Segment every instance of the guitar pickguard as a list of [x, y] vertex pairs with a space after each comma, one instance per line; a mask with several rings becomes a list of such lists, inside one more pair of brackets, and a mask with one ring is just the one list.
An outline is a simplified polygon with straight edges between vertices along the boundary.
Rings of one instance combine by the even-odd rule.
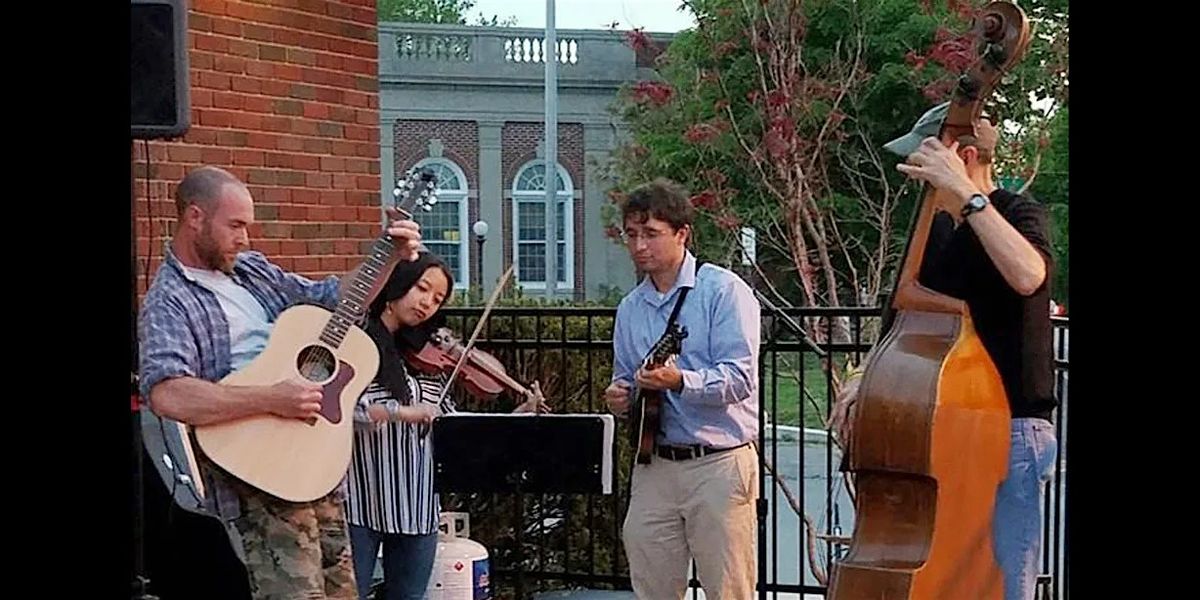
[[354, 368], [346, 362], [338, 360], [339, 366], [336, 377], [331, 381], [323, 386], [322, 390], [323, 394], [320, 413], [324, 417], [331, 423], [336, 424], [340, 422], [342, 418], [340, 402], [342, 393], [355, 374]]

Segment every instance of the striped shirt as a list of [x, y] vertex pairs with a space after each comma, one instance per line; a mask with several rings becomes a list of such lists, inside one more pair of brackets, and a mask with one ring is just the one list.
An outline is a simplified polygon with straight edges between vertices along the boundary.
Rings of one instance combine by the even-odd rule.
[[[353, 457], [349, 475], [346, 507], [347, 519], [350, 524], [385, 533], [419, 535], [437, 532], [441, 501], [433, 489], [433, 464], [431, 436], [422, 436], [423, 426], [408, 423], [390, 422], [378, 425], [369, 421], [366, 410], [371, 404], [385, 404], [395, 398], [388, 389], [373, 381], [360, 398], [356, 407]], [[445, 381], [445, 376], [431, 377], [406, 373], [410, 394], [414, 402], [423, 402], [439, 408], [442, 414], [456, 412], [449, 396], [437, 407]]]

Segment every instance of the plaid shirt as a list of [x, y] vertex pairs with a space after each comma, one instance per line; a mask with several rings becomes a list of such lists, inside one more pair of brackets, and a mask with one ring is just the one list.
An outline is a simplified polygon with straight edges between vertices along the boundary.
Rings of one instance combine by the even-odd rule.
[[[145, 297], [139, 317], [139, 377], [141, 398], [148, 400], [150, 391], [158, 382], [177, 377], [193, 377], [216, 383], [231, 372], [231, 345], [228, 322], [216, 296], [185, 272], [168, 243], [164, 253], [165, 259]], [[287, 272], [270, 262], [259, 252], [248, 251], [239, 254], [233, 268], [232, 279], [250, 292], [265, 309], [268, 323], [274, 323], [281, 312], [290, 306], [301, 303], [317, 304], [333, 309], [339, 298], [339, 278], [332, 276], [318, 282]], [[220, 516], [231, 519], [240, 514], [240, 504], [231, 489], [216, 480], [209, 485], [215, 496], [215, 508]]]

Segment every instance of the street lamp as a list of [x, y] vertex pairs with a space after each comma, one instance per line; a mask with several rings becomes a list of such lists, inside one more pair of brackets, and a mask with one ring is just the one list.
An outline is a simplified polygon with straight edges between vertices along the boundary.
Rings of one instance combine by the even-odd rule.
[[474, 222], [472, 227], [477, 247], [477, 265], [476, 280], [478, 284], [480, 292], [481, 300], [483, 296], [483, 248], [489, 228], [488, 223], [482, 220]]

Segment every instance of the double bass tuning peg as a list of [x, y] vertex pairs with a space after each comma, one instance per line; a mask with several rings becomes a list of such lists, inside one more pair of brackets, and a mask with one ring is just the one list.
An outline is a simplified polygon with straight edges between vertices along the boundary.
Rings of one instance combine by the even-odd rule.
[[965, 73], [958, 78], [958, 94], [967, 99], [974, 101], [978, 99], [982, 86], [981, 82], [973, 78], [969, 74]]
[[983, 58], [996, 69], [1005, 64], [1008, 58], [1007, 53], [1003, 45], [999, 43], [988, 43], [983, 52]]

